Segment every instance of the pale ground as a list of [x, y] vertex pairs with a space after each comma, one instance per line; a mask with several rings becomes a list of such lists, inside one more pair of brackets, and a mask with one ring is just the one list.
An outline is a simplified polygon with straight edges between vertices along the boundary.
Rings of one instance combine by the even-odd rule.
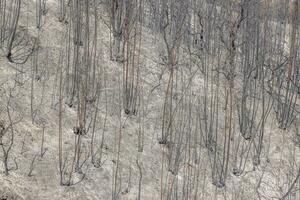
[[[45, 146], [47, 150], [43, 158], [37, 156], [31, 178], [27, 175], [33, 158], [40, 152], [42, 127], [38, 123], [32, 124], [30, 114], [30, 61], [23, 66], [16, 66], [9, 64], [3, 56], [0, 57], [0, 82], [6, 84], [1, 87], [8, 88], [16, 72], [15, 67], [25, 72], [22, 76], [23, 85], [14, 91], [13, 116], [17, 117], [20, 113], [23, 117], [22, 122], [15, 127], [16, 134], [11, 157], [17, 160], [19, 169], [10, 171], [9, 177], [0, 172], [0, 198], [7, 196], [7, 199], [61, 200], [65, 199], [80, 200], [91, 199], [104, 200], [111, 199], [112, 177], [114, 166], [114, 138], [119, 126], [117, 117], [113, 108], [109, 108], [107, 123], [105, 144], [108, 148], [104, 152], [105, 164], [100, 168], [96, 168], [91, 165], [89, 159], [84, 169], [86, 175], [85, 179], [77, 185], [66, 187], [59, 186], [58, 153], [58, 108], [57, 104], [51, 110], [52, 95], [58, 57], [58, 50], [60, 45], [62, 25], [57, 21], [57, 1], [48, 0], [49, 9], [44, 33], [42, 35], [42, 47], [49, 46], [50, 59], [48, 72], [49, 78], [45, 85], [44, 96], [42, 106], [38, 107], [42, 94], [42, 82], [35, 82], [35, 101], [38, 108], [37, 121], [43, 120], [47, 122], [45, 132]], [[261, 176], [263, 177], [259, 192], [267, 199], [280, 196], [287, 190], [286, 175], [289, 171], [292, 157], [293, 136], [292, 132], [283, 132], [278, 130], [275, 124], [269, 123], [266, 133], [265, 141], [270, 141], [270, 148], [265, 147], [263, 151], [269, 153], [269, 163], [266, 158], [262, 158], [262, 164], [253, 173], [251, 164], [246, 168], [249, 172], [239, 177], [230, 175], [226, 189], [217, 190], [211, 183], [210, 168], [205, 157], [207, 153], [203, 150], [203, 161], [201, 165], [200, 185], [199, 198], [204, 200], [215, 199], [247, 199], [252, 200], [257, 199], [256, 187]], [[155, 200], [160, 198], [160, 176], [161, 146], [157, 143], [160, 131], [160, 121], [157, 121], [157, 114], [161, 113], [162, 93], [166, 83], [167, 75], [164, 75], [162, 83], [151, 94], [150, 91], [159, 84], [158, 76], [161, 68], [154, 62], [158, 55], [157, 48], [161, 43], [154, 43], [154, 36], [145, 28], [142, 50], [143, 70], [142, 68], [143, 85], [145, 90], [144, 97], [147, 107], [146, 111], [147, 115], [145, 125], [144, 151], [139, 155], [143, 173], [142, 200]], [[120, 199], [136, 199], [138, 190], [138, 168], [135, 161], [137, 156], [137, 131], [138, 127], [137, 118], [122, 116], [121, 170], [123, 179], [122, 186], [122, 193], [126, 189], [130, 168], [132, 169], [131, 186], [129, 193], [120, 195]], [[109, 95], [112, 101], [118, 98], [111, 95], [118, 96], [118, 75], [122, 68], [115, 63], [110, 61], [108, 55], [109, 39], [108, 28], [100, 21], [99, 38], [102, 50], [105, 54], [101, 63], [107, 70]], [[76, 115], [76, 110], [64, 105], [64, 118], [63, 131], [65, 152], [73, 152], [73, 135], [72, 130]], [[30, 2], [27, 12], [32, 23], [29, 30], [31, 35], [36, 35], [34, 24], [35, 9], [33, 1]], [[6, 117], [5, 107], [6, 97], [1, 95], [1, 119]], [[99, 141], [102, 130], [99, 124], [96, 134]], [[195, 77], [196, 84], [201, 85], [204, 81], [199, 77]], [[83, 139], [84, 149], [91, 139], [87, 137]], [[102, 105], [100, 114], [103, 124], [104, 112], [104, 105]], [[295, 153], [299, 159], [299, 149], [296, 147]], [[14, 166], [12, 159], [9, 166]], [[23, 17], [21, 24], [26, 22]], [[217, 196], [212, 194], [217, 191]], [[118, 107], [118, 101], [114, 105]]]

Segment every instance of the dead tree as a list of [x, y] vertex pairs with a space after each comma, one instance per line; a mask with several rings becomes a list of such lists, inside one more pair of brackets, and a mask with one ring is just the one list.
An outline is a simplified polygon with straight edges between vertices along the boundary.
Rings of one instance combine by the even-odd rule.
[[[20, 115], [17, 119], [13, 119], [11, 108], [12, 98], [13, 98], [12, 93], [15, 87], [12, 89], [11, 87], [9, 90], [7, 99], [6, 110], [8, 121], [2, 120], [0, 124], [0, 144], [2, 149], [3, 155], [3, 162], [5, 175], [9, 175], [9, 171], [13, 169], [9, 166], [9, 164], [10, 154], [13, 147], [15, 136], [15, 128], [14, 126], [21, 122], [22, 118]], [[17, 164], [15, 159], [14, 161], [17, 169]]]
[[138, 108], [139, 89], [140, 75], [140, 53], [142, 32], [142, 24], [138, 22], [141, 17], [141, 9], [142, 1], [130, 0], [125, 3], [125, 13], [124, 36], [124, 54], [125, 58], [123, 64], [123, 102], [124, 112], [128, 115], [136, 115]]
[[124, 32], [125, 20], [125, 8], [126, 10], [125, 5], [126, 1], [122, 0], [114, 0], [110, 1], [110, 8], [109, 12], [110, 16], [110, 33], [112, 37], [110, 41], [110, 56], [111, 60], [114, 60], [118, 62], [123, 62], [124, 58], [124, 38], [125, 30]]
[[163, 20], [161, 25], [162, 29], [162, 38], [166, 49], [165, 53], [166, 55], [162, 57], [163, 62], [167, 69], [169, 73], [165, 94], [164, 102], [163, 106], [162, 123], [162, 131], [160, 143], [165, 144], [172, 140], [172, 116], [173, 110], [174, 80], [176, 66], [178, 62], [179, 58], [179, 52], [182, 40], [182, 36], [184, 31], [187, 11], [187, 6], [185, 2], [175, 0], [168, 3], [163, 0], [164, 9], [161, 17]]
[[33, 52], [35, 48], [36, 39], [28, 34], [27, 28], [19, 27], [19, 20], [21, 13], [21, 8], [22, 0], [12, 0], [8, 4], [6, 0], [1, 0], [0, 5], [0, 46], [4, 52], [9, 62], [16, 64], [24, 64], [28, 60], [30, 56]]
[[298, 31], [299, 13], [299, 1], [292, 1], [291, 12], [290, 12], [292, 17], [291, 24], [290, 39], [289, 44], [290, 42], [289, 54], [287, 58], [287, 62], [281, 65], [275, 72], [277, 77], [275, 82], [276, 86], [275, 94], [273, 95], [275, 99], [274, 110], [275, 108], [276, 117], [280, 128], [285, 130], [290, 127], [296, 117], [299, 112], [296, 107], [299, 93], [300, 73], [299, 67], [296, 66], [298, 55], [298, 50], [296, 46], [299, 45]]

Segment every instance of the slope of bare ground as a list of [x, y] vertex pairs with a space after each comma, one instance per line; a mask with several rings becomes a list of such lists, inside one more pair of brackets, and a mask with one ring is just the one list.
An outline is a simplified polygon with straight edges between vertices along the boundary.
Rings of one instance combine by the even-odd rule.
[[[107, 84], [105, 88], [108, 97], [109, 107], [107, 116], [105, 114], [105, 104], [104, 100], [100, 102], [99, 125], [96, 131], [96, 140], [100, 141], [102, 132], [105, 132], [103, 159], [102, 167], [97, 168], [92, 165], [88, 153], [81, 156], [87, 156], [87, 160], [83, 168], [84, 178], [81, 182], [82, 174], [76, 174], [73, 180], [76, 184], [71, 186], [59, 186], [58, 151], [58, 81], [56, 75], [59, 68], [58, 64], [59, 52], [63, 38], [63, 24], [58, 22], [57, 13], [58, 8], [57, 1], [48, 0], [48, 12], [41, 36], [41, 69], [43, 73], [39, 81], [34, 80], [34, 97], [35, 119], [33, 124], [30, 108], [31, 96], [31, 59], [24, 65], [10, 64], [2, 54], [0, 58], [0, 73], [1, 95], [0, 101], [1, 119], [8, 123], [7, 112], [8, 106], [13, 121], [22, 120], [14, 126], [15, 136], [9, 163], [11, 169], [7, 177], [2, 170], [0, 176], [0, 199], [9, 199], [62, 200], [66, 199], [91, 200], [106, 200], [112, 198], [113, 175], [116, 163], [116, 146], [115, 142], [120, 132], [122, 136], [120, 160], [120, 172], [122, 177], [120, 199], [136, 199], [138, 194], [139, 168], [136, 161], [138, 156], [143, 174], [141, 200], [153, 200], [160, 199], [160, 184], [161, 162], [165, 149], [158, 143], [160, 132], [160, 120], [164, 94], [164, 89], [167, 83], [167, 76], [156, 59], [159, 55], [160, 42], [146, 27], [143, 34], [142, 51], [142, 68], [141, 72], [145, 121], [144, 126], [144, 147], [143, 152], [138, 152], [138, 135], [139, 125], [137, 116], [118, 116], [120, 85], [122, 66], [109, 60], [109, 30], [103, 21], [99, 21], [99, 43], [101, 47], [102, 57], [101, 64], [106, 71]], [[299, 149], [293, 148], [294, 138], [293, 131], [280, 131], [271, 116], [269, 120], [265, 138], [264, 154], [269, 156], [262, 158], [260, 167], [253, 167], [251, 163], [246, 166], [246, 172], [240, 176], [230, 175], [225, 189], [217, 189], [212, 183], [210, 176], [211, 171], [208, 157], [209, 153], [204, 147], [199, 151], [201, 160], [197, 165], [200, 173], [198, 198], [203, 200], [214, 199], [241, 199], [245, 200], [264, 199], [281, 196], [289, 188], [287, 184], [288, 174], [295, 168], [299, 160], [292, 160], [299, 157]], [[76, 120], [76, 109], [63, 105], [63, 135], [64, 155], [70, 159], [74, 146], [73, 127]], [[33, 36], [37, 35], [34, 24], [35, 14], [34, 1], [26, 1], [22, 6], [22, 18], [20, 24], [26, 26], [25, 16], [29, 18], [29, 34]], [[198, 75], [192, 77], [192, 91], [197, 94], [203, 82], [202, 76]], [[83, 152], [89, 152], [90, 135], [83, 138]], [[44, 140], [44, 153], [41, 157], [41, 149], [43, 126], [45, 131]], [[8, 105], [8, 99], [10, 90], [12, 98]], [[103, 127], [105, 115], [108, 123]], [[183, 173], [177, 175], [181, 181]], [[189, 168], [184, 166], [180, 172]], [[181, 60], [185, 65], [184, 56]], [[4, 159], [2, 153], [0, 159]]]

